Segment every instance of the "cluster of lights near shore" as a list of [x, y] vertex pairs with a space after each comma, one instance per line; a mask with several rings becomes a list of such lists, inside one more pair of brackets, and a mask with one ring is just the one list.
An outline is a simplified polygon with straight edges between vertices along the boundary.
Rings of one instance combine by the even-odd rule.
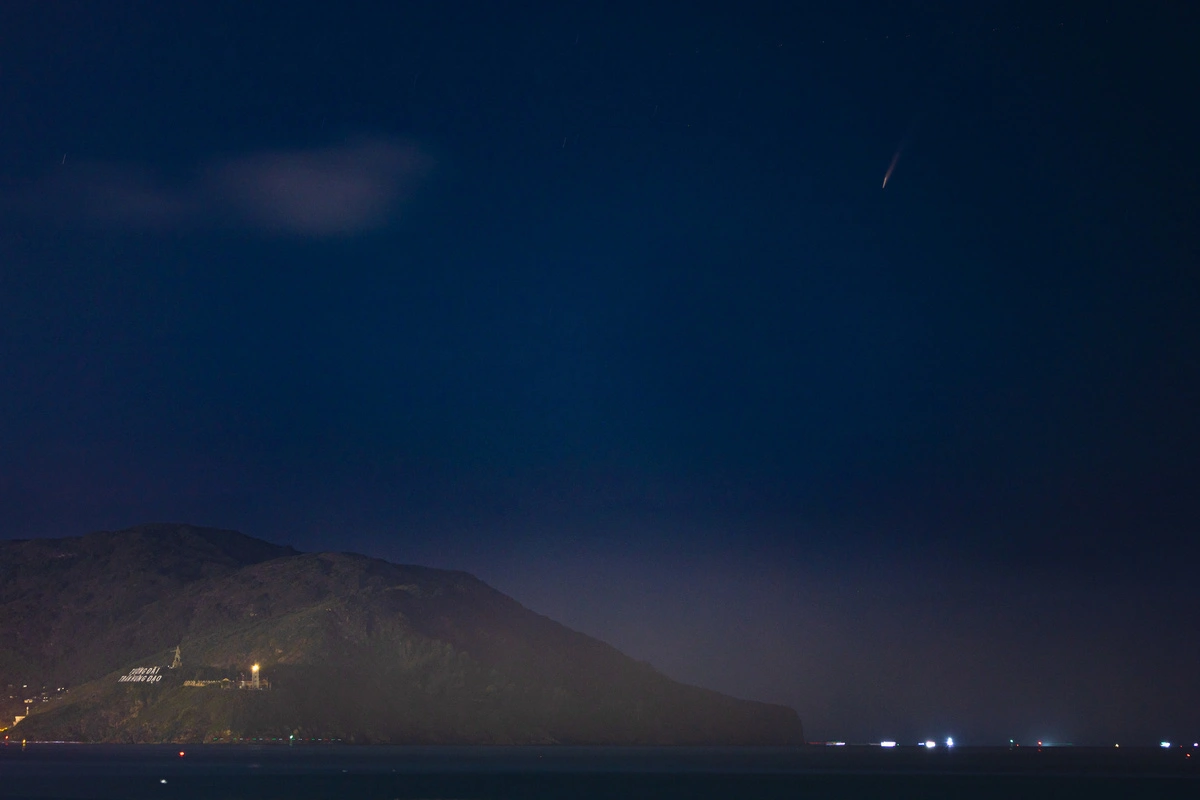
[[[937, 747], [936, 741], [932, 740], [926, 740], [923, 744], [924, 747], [928, 749], [933, 749]], [[954, 742], [953, 737], [948, 737], [943, 744], [948, 748], [954, 747]], [[923, 743], [918, 743], [919, 745]]]
[[[931, 739], [923, 742], [918, 742], [917, 746], [929, 749], [935, 749], [938, 745], [936, 741]], [[878, 746], [885, 748], [894, 748], [898, 746], [898, 742], [891, 740], [886, 740], [878, 743]], [[948, 748], [953, 748], [955, 744], [953, 737], [947, 737], [943, 745]], [[1168, 741], [1160, 741], [1159, 746], [1162, 748], [1171, 748], [1172, 744]], [[1047, 744], [1042, 741], [1037, 741], [1039, 747], [1046, 746], [1057, 746], [1052, 744]], [[844, 745], [844, 742], [828, 742], [825, 744], [834, 745]], [[1019, 747], [1012, 738], [1009, 741], [1010, 747], [1015, 745]], [[1200, 748], [1200, 742], [1194, 742], [1192, 748]], [[1119, 748], [1119, 743], [1113, 746]], [[1068, 744], [1058, 746], [1072, 746]], [[1187, 747], [1181, 744], [1180, 747]]]
[[[916, 746], [922, 746], [928, 749], [935, 749], [938, 745], [935, 740], [930, 739], [923, 742], [918, 742]], [[885, 740], [878, 743], [878, 746], [884, 748], [896, 748], [899, 744], [893, 740]], [[947, 737], [943, 745], [948, 748], [953, 748], [955, 744], [953, 737]], [[1159, 746], [1164, 749], [1173, 747], [1170, 741], [1160, 741]], [[845, 742], [838, 741], [834, 742], [825, 742], [826, 745], [835, 746], [846, 746]], [[1037, 741], [1038, 747], [1047, 746], [1056, 746], [1052, 744], [1047, 745], [1042, 741]], [[1194, 742], [1192, 748], [1200, 748], [1200, 742]], [[1015, 740], [1011, 739], [1009, 741], [1010, 747], [1016, 745]], [[1113, 746], [1119, 748], [1119, 743]], [[1059, 746], [1071, 746], [1068, 744]], [[1180, 747], [1187, 747], [1181, 744]]]

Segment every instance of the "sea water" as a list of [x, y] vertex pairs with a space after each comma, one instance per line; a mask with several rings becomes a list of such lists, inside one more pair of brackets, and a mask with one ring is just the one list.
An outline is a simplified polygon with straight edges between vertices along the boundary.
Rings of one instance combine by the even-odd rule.
[[10, 743], [0, 747], [0, 796], [18, 798], [154, 798], [158, 800], [264, 798], [340, 798], [380, 800], [427, 798], [768, 798], [839, 797], [851, 798], [1050, 797], [1200, 797], [1200, 751], [1190, 756], [1180, 748], [953, 748], [898, 747], [706, 748], [478, 747], [406, 747], [279, 745], [139, 746]]

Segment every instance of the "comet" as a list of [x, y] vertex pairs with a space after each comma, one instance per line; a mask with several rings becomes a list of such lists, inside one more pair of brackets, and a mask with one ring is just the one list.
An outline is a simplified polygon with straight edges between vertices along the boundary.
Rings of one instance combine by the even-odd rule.
[[910, 141], [916, 133], [920, 120], [920, 116], [912, 122], [907, 133], [900, 142], [885, 174], [881, 188], [885, 188], [894, 171], [900, 157]]
[[893, 157], [884, 177], [881, 188], [886, 188], [887, 183], [895, 168], [903, 148], [901, 147], [896, 152]]

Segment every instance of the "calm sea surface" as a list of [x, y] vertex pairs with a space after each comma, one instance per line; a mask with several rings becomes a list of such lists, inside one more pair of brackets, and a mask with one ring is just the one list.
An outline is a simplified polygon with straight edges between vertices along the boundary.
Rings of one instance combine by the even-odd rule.
[[27, 798], [301, 798], [379, 798], [727, 798], [781, 798], [836, 797], [857, 798], [1200, 797], [1200, 751], [1188, 758], [1185, 750], [1060, 748], [1010, 750], [965, 747], [927, 751], [922, 748], [811, 747], [792, 749], [664, 748], [479, 748], [324, 746], [125, 746], [17, 743], [0, 746], [0, 796]]

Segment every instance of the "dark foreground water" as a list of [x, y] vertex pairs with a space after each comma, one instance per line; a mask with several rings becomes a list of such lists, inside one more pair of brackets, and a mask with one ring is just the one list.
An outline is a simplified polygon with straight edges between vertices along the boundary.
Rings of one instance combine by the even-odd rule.
[[1200, 752], [1146, 748], [956, 749], [824, 747], [785, 749], [664, 748], [480, 748], [261, 746], [111, 746], [56, 744], [0, 745], [0, 796], [19, 798], [154, 798], [158, 800], [260, 798], [336, 798], [381, 800], [427, 798], [758, 798], [1109, 798], [1200, 798]]

